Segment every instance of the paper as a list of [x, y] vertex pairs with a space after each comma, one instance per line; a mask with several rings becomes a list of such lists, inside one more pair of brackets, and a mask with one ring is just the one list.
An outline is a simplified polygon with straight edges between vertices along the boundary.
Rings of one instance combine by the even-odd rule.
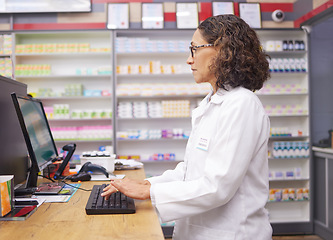
[[225, 14], [234, 14], [234, 3], [232, 2], [214, 2], [212, 3], [213, 7], [213, 16], [215, 16]]
[[114, 179], [122, 179], [126, 176], [124, 175], [114, 175], [116, 176], [109, 175], [109, 178], [108, 178], [103, 174], [94, 174], [92, 175], [91, 176], [91, 180], [89, 181], [108, 181]]
[[75, 183], [77, 184], [65, 184], [62, 190], [56, 195], [33, 195], [32, 198], [37, 199], [39, 203], [39, 201], [52, 202], [68, 202], [81, 185], [82, 184]]
[[197, 28], [198, 24], [198, 7], [197, 3], [176, 3], [176, 11], [177, 28], [182, 29], [184, 29], [189, 28], [189, 29], [193, 28]]
[[162, 29], [164, 25], [164, 21], [163, 4], [161, 3], [142, 3], [142, 28], [147, 29]]
[[244, 21], [248, 23], [251, 28], [261, 28], [261, 21], [260, 4], [258, 3], [240, 3], [239, 6], [240, 16]]
[[129, 4], [127, 3], [111, 3], [109, 4], [108, 5], [108, 17], [107, 28], [110, 29], [128, 29], [129, 27]]

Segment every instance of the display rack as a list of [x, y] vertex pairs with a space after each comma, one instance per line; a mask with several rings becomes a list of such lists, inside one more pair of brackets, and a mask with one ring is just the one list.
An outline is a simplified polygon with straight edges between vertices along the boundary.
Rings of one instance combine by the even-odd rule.
[[80, 154], [87, 150], [96, 150], [102, 145], [112, 146], [112, 124], [112, 90], [112, 54], [110, 45], [112, 38], [112, 32], [100, 31], [78, 31], [60, 32], [43, 32], [15, 33], [15, 79], [28, 84], [28, 92], [43, 101], [57, 147], [61, 147], [68, 142], [74, 141], [78, 143], [76, 154]]
[[[288, 232], [300, 233], [312, 232], [312, 223], [311, 190], [311, 157], [309, 146], [311, 145], [309, 123], [310, 123], [309, 94], [308, 51], [308, 47], [307, 34], [301, 30], [276, 30], [258, 30], [257, 32], [263, 45], [270, 57], [271, 78], [258, 93], [258, 95], [270, 117], [271, 125], [271, 137], [269, 141], [270, 196], [266, 207], [268, 211], [275, 233], [286, 233]], [[278, 46], [285, 41], [291, 40], [294, 42], [293, 49], [283, 50], [283, 46]], [[302, 40], [305, 45], [305, 49], [301, 50], [294, 44]], [[273, 42], [279, 50], [273, 49], [267, 50]], [[275, 58], [274, 65], [272, 63]]]

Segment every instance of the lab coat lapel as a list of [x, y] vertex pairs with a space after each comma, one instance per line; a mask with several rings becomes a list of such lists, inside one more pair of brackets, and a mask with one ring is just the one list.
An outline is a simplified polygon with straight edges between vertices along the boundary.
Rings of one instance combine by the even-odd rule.
[[192, 127], [194, 127], [197, 121], [201, 118], [204, 113], [206, 109], [206, 107], [209, 102], [210, 101], [208, 101], [212, 94], [212, 92], [211, 91], [199, 104], [199, 106], [192, 111]]

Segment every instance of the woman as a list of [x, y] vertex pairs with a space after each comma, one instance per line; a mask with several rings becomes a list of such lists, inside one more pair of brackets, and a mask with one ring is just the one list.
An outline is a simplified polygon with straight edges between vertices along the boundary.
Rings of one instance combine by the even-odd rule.
[[197, 83], [207, 82], [211, 84], [212, 90], [192, 113], [192, 129], [186, 149], [184, 162], [179, 163], [175, 169], [166, 171], [163, 175], [142, 181], [136, 181], [128, 179], [112, 181], [110, 185], [104, 189], [102, 196], [108, 197], [112, 193], [118, 190], [131, 197], [138, 199], [146, 199], [150, 198], [163, 222], [176, 220], [173, 239], [207, 239], [225, 239], [232, 240], [249, 239], [264, 240], [271, 239], [272, 231], [269, 221], [267, 212], [264, 208], [268, 197], [268, 176], [267, 147], [270, 125], [269, 120], [260, 101], [252, 91], [260, 89], [269, 76], [269, 66], [256, 34], [242, 19], [233, 15], [221, 15], [208, 18], [199, 25], [192, 38], [190, 49], [191, 53], [187, 61], [191, 68], [194, 78]]

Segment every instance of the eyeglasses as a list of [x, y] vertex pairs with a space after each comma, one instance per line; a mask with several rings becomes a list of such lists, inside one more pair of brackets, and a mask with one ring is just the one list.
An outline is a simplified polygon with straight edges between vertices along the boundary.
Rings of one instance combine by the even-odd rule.
[[189, 48], [191, 53], [192, 59], [194, 56], [194, 50], [196, 50], [200, 48], [208, 47], [215, 46], [212, 44], [205, 44], [203, 45], [193, 46], [189, 46]]

